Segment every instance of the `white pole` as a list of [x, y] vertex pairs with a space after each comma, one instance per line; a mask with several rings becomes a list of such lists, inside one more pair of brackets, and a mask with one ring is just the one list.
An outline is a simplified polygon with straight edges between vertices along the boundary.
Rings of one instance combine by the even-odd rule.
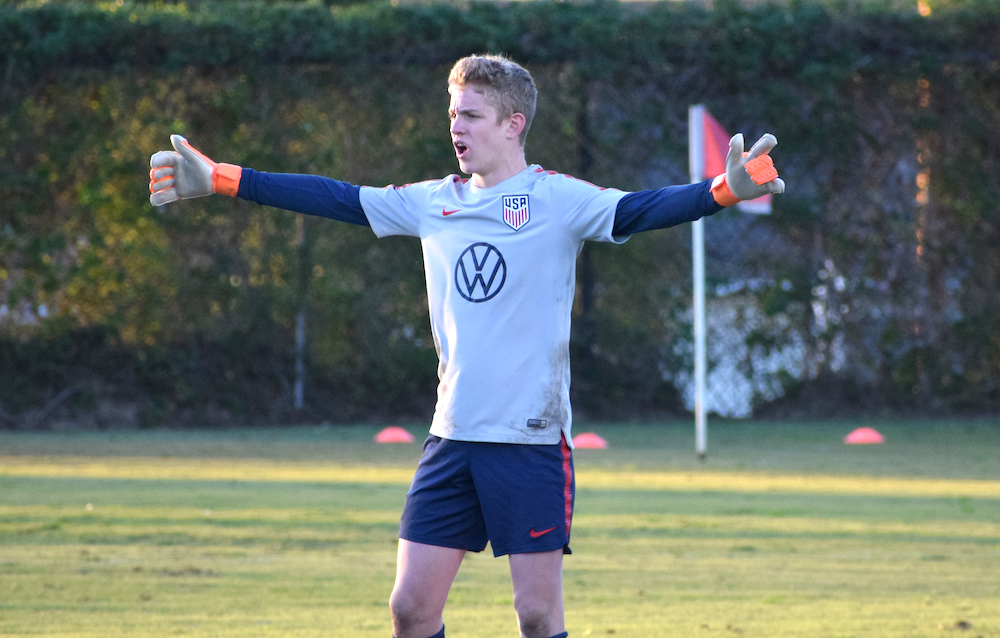
[[296, 215], [296, 241], [299, 251], [299, 285], [297, 305], [298, 309], [296, 320], [295, 343], [295, 372], [294, 395], [294, 410], [300, 410], [304, 409], [304, 381], [305, 371], [306, 329], [305, 312], [307, 275], [302, 271], [309, 265], [305, 263], [305, 248], [306, 236], [305, 219], [303, 215]]
[[[693, 316], [695, 359], [694, 363], [695, 391], [694, 401], [696, 454], [700, 460], [705, 460], [707, 449], [707, 427], [705, 405], [706, 381], [706, 334], [704, 248], [704, 223], [702, 218], [692, 223]], [[703, 117], [704, 107], [699, 105], [689, 107], [689, 152], [691, 183], [698, 183], [704, 180]]]
[[704, 260], [704, 245], [703, 218], [693, 222], [692, 239], [694, 290], [694, 328], [695, 362], [695, 420], [696, 452], [699, 459], [704, 460], [706, 456], [707, 440], [707, 430], [705, 400], [706, 390], [706, 322], [704, 283], [705, 279]]
[[295, 410], [302, 410], [304, 406], [305, 349], [306, 341], [305, 331], [306, 327], [305, 314], [301, 309], [297, 315], [296, 325], [295, 348], [295, 372], [294, 395], [294, 406]]

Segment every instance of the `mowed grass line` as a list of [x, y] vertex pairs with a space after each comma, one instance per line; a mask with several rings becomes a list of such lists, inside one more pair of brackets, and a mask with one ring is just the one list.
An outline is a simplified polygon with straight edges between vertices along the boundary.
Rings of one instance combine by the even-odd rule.
[[[1000, 636], [1000, 499], [990, 475], [1000, 475], [996, 454], [981, 453], [996, 440], [990, 429], [964, 434], [959, 444], [941, 446], [944, 435], [919, 435], [936, 441], [934, 452], [846, 449], [824, 442], [832, 428], [790, 429], [752, 441], [758, 450], [781, 450], [765, 462], [726, 451], [723, 428], [715, 434], [720, 449], [707, 465], [659, 464], [673, 450], [649, 448], [665, 436], [660, 428], [630, 425], [602, 431], [613, 444], [611, 451], [578, 453], [578, 497], [571, 555], [565, 561], [567, 616], [571, 636], [816, 636], [821, 637]], [[113, 440], [105, 433], [24, 438], [0, 436], [0, 636], [390, 636], [387, 600], [393, 581], [397, 519], [420, 446], [381, 447], [370, 444], [371, 427], [354, 431], [318, 455], [312, 430], [251, 433], [153, 433], [149, 445], [136, 435]], [[446, 617], [449, 638], [516, 636], [506, 564], [487, 553], [468, 557], [453, 588]], [[918, 473], [891, 474], [884, 465], [907, 466], [918, 458]], [[729, 443], [745, 440], [746, 433], [733, 431]], [[971, 441], [979, 455], [961, 449]]]
[[220, 481], [381, 484], [386, 485], [408, 485], [413, 476], [413, 468], [351, 466], [311, 463], [281, 463], [257, 460], [245, 461], [226, 459], [200, 459], [193, 461], [189, 459], [129, 458], [62, 457], [0, 456], [0, 475], [25, 477], [139, 479]]
[[[184, 459], [123, 458], [0, 456], [0, 476], [136, 479], [217, 480], [261, 482], [346, 483], [385, 485], [409, 485], [413, 475], [413, 468], [379, 467], [308, 463], [280, 463], [256, 460], [200, 459], [196, 462]], [[577, 474], [578, 484], [593, 489], [633, 489], [695, 491], [808, 493], [885, 495], [924, 497], [954, 496], [959, 497], [1000, 498], [1000, 480], [947, 479], [937, 478], [820, 475], [759, 472], [614, 470], [598, 468], [581, 468]]]

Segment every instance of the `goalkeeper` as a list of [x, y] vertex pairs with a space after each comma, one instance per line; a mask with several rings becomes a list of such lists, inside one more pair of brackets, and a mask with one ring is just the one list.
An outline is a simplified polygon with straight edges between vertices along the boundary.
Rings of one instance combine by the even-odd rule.
[[155, 205], [218, 193], [288, 210], [371, 227], [376, 236], [407, 235], [421, 238], [432, 332], [439, 357], [437, 402], [428, 437], [401, 515], [396, 580], [389, 604], [395, 638], [445, 638], [442, 609], [466, 551], [482, 552], [489, 541], [495, 556], [508, 556], [514, 605], [522, 638], [565, 638], [561, 565], [569, 546], [575, 489], [571, 443], [569, 340], [577, 255], [585, 241], [624, 242], [631, 234], [691, 222], [737, 202], [785, 190], [768, 154], [777, 141], [767, 133], [745, 154], [742, 134], [731, 138], [725, 173], [703, 183], [636, 192], [599, 187], [526, 162], [524, 144], [536, 107], [536, 88], [528, 71], [504, 56], [467, 56], [456, 63], [448, 77], [450, 136], [463, 178], [456, 176], [398, 187], [361, 187], [319, 176], [268, 173], [212, 161], [179, 136], [170, 137], [175, 150], [158, 152], [151, 157], [150, 202]]

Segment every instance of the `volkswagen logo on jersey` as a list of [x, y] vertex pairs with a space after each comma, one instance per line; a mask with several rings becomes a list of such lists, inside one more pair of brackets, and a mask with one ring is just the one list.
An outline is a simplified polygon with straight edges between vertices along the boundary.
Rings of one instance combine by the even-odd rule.
[[529, 200], [528, 195], [516, 195], [512, 196], [503, 196], [502, 200], [503, 208], [503, 218], [505, 223], [516, 231], [529, 221]]
[[463, 298], [474, 303], [486, 302], [496, 296], [504, 285], [506, 278], [506, 264], [500, 252], [493, 246], [483, 241], [472, 245], [465, 249], [459, 258], [455, 270], [455, 280], [458, 291]]

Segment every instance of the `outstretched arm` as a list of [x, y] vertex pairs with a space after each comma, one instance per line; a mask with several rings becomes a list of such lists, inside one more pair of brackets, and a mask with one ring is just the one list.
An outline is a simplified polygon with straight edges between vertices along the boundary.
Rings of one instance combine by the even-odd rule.
[[217, 163], [195, 149], [182, 136], [174, 135], [170, 139], [176, 151], [160, 151], [150, 158], [150, 202], [158, 207], [177, 200], [206, 196], [215, 193], [238, 197], [261, 204], [301, 213], [326, 217], [359, 225], [370, 225], [360, 203], [359, 187], [348, 183], [313, 175], [265, 173], [234, 165]]
[[780, 193], [784, 191], [784, 182], [780, 179], [768, 153], [778, 143], [772, 134], [764, 134], [747, 154], [743, 152], [744, 140], [742, 133], [731, 138], [725, 173], [713, 179], [695, 184], [629, 193], [620, 200], [616, 212], [614, 230], [615, 236], [623, 236], [639, 232], [669, 227], [696, 220], [744, 200], [754, 199], [769, 193]]
[[300, 213], [325, 217], [358, 225], [371, 226], [360, 202], [360, 186], [324, 177], [312, 175], [257, 172], [248, 168], [243, 168], [237, 196], [243, 199]]
[[626, 195], [619, 201], [616, 211], [613, 234], [617, 236], [625, 236], [645, 231], [666, 228], [693, 221], [722, 210], [723, 206], [716, 202], [711, 191], [711, 180], [695, 184], [672, 186], [659, 189], [633, 192]]

